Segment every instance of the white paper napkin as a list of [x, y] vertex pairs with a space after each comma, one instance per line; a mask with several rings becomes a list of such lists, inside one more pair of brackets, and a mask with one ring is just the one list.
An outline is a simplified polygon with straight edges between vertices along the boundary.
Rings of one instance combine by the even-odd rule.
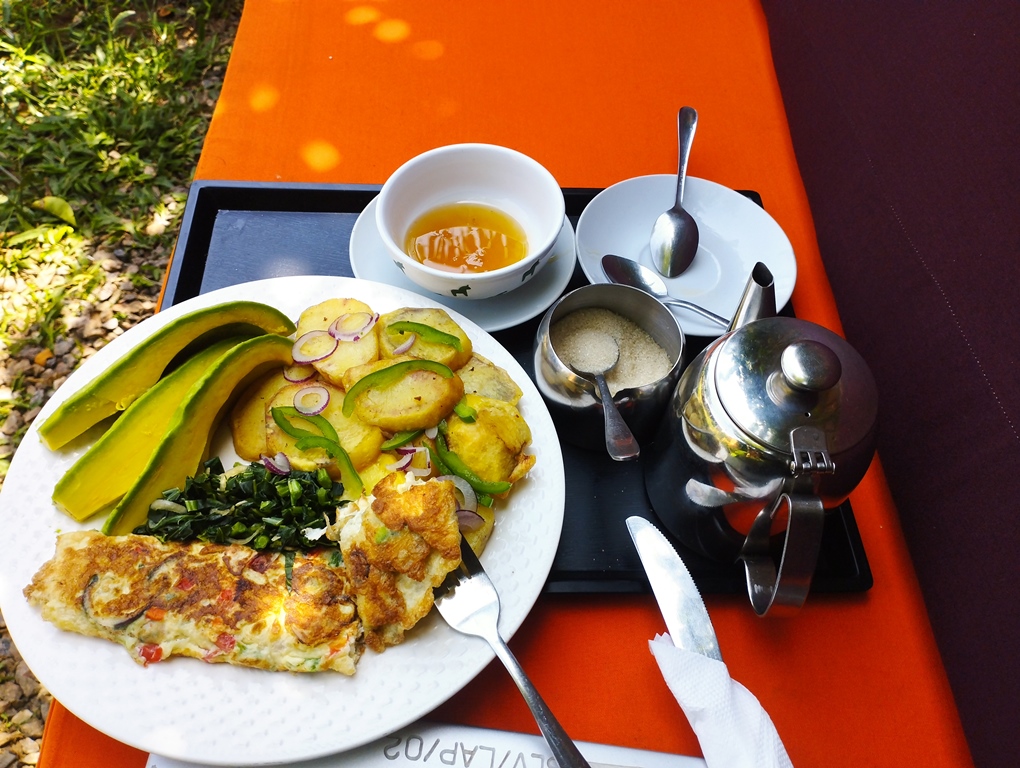
[[751, 692], [730, 677], [727, 666], [723, 663], [696, 653], [675, 648], [669, 634], [658, 636], [648, 643], [668, 686], [682, 708], [699, 740], [708, 768], [792, 768], [792, 764], [771, 719]]

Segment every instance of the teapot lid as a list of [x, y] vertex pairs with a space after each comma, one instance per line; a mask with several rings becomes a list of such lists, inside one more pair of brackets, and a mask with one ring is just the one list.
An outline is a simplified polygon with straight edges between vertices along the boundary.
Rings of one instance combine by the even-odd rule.
[[877, 416], [877, 390], [872, 373], [863, 359], [843, 338], [817, 324], [789, 317], [770, 317], [749, 323], [732, 332], [717, 351], [714, 384], [721, 404], [735, 424], [758, 442], [776, 451], [792, 455], [791, 432], [799, 427], [811, 427], [821, 431], [829, 454], [837, 454], [856, 445], [870, 434]]

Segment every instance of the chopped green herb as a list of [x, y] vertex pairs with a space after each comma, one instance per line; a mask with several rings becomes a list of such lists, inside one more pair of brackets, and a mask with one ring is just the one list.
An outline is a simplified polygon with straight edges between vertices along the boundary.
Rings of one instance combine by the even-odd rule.
[[289, 550], [284, 553], [285, 581], [287, 590], [290, 591], [291, 587], [295, 554], [293, 551]]
[[164, 491], [162, 499], [172, 504], [157, 504], [150, 508], [147, 523], [135, 529], [134, 533], [152, 535], [163, 541], [204, 541], [221, 544], [244, 544], [258, 550], [275, 551], [305, 551], [321, 547], [335, 547], [336, 543], [324, 538], [309, 539], [303, 531], [310, 529], [321, 529], [326, 521], [334, 522], [337, 505], [342, 504], [343, 484], [334, 482], [324, 470], [313, 472], [293, 470], [286, 476], [273, 475], [261, 463], [253, 463], [239, 472], [225, 473], [219, 458], [213, 458], [206, 463], [202, 472], [187, 480], [183, 489], [175, 488]]

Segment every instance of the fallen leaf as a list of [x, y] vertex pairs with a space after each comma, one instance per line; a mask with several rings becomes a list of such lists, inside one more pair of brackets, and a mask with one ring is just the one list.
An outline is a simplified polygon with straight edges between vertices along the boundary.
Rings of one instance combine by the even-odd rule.
[[70, 205], [63, 198], [52, 196], [47, 196], [32, 202], [32, 207], [46, 212], [76, 227], [76, 221], [74, 213]]

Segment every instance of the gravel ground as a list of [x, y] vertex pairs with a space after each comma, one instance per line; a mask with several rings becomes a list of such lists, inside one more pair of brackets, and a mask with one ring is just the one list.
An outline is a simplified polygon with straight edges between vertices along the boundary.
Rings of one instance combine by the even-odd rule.
[[48, 691], [40, 685], [23, 660], [11, 640], [5, 622], [0, 614], [0, 681], [0, 705], [3, 709], [2, 724], [0, 731], [0, 768], [8, 768], [15, 765], [35, 765], [38, 759], [44, 725], [52, 699]]
[[[25, 424], [31, 423], [43, 405], [81, 361], [132, 326], [153, 314], [159, 290], [159, 285], [135, 284], [130, 278], [146, 263], [162, 270], [167, 266], [168, 256], [164, 247], [160, 246], [151, 252], [121, 248], [110, 251], [99, 249], [92, 258], [103, 267], [104, 282], [89, 300], [81, 300], [72, 312], [74, 316], [67, 324], [66, 333], [57, 337], [51, 351], [42, 345], [28, 344], [12, 355], [0, 348], [0, 391], [0, 396], [10, 395], [10, 388], [18, 377], [23, 377], [22, 386], [33, 407], [25, 411], [14, 409], [0, 427], [0, 457], [12, 455], [14, 451], [12, 436]], [[25, 278], [9, 276], [0, 280], [0, 289], [9, 297], [25, 290]]]
[[[62, 313], [64, 333], [56, 337], [51, 348], [43, 345], [37, 329], [28, 329], [28, 336], [39, 335], [41, 343], [30, 343], [12, 354], [0, 343], [0, 400], [14, 400], [12, 389], [28, 398], [29, 407], [13, 409], [0, 425], [0, 459], [9, 459], [15, 452], [18, 434], [35, 419], [44, 404], [77, 366], [101, 347], [154, 313], [160, 286], [182, 213], [177, 202], [186, 198], [186, 186], [170, 190], [163, 200], [172, 219], [152, 220], [147, 234], [161, 234], [166, 230], [165, 244], [149, 249], [138, 248], [129, 235], [112, 244], [98, 246], [88, 257], [102, 268], [102, 283], [86, 298], [65, 300]], [[43, 730], [53, 698], [28, 668], [11, 639], [5, 621], [0, 614], [0, 768], [37, 765]], [[0, 277], [0, 312], [17, 314], [33, 291], [57, 288], [68, 266], [51, 263], [15, 276]], [[241, 3], [230, 7], [220, 3], [229, 14], [209, 20], [208, 30], [231, 44], [240, 17]], [[213, 90], [213, 80], [223, 77], [223, 67], [210, 69], [208, 87]], [[171, 0], [164, 7], [171, 8], [175, 3]]]
[[[0, 427], [0, 457], [14, 454], [13, 435], [24, 425], [33, 421], [47, 400], [81, 361], [129, 328], [154, 314], [160, 285], [130, 279], [148, 264], [163, 272], [168, 262], [167, 248], [158, 246], [150, 251], [132, 248], [130, 239], [109, 250], [98, 249], [92, 259], [102, 267], [104, 282], [88, 300], [84, 300], [75, 308], [66, 333], [58, 337], [52, 349], [30, 343], [12, 356], [0, 348], [0, 397], [21, 376], [21, 385], [33, 406], [26, 410], [13, 410]], [[39, 683], [20, 656], [0, 614], [0, 768], [35, 765], [38, 759], [44, 725], [53, 698]], [[0, 289], [7, 299], [24, 288], [9, 277], [0, 281]]]

